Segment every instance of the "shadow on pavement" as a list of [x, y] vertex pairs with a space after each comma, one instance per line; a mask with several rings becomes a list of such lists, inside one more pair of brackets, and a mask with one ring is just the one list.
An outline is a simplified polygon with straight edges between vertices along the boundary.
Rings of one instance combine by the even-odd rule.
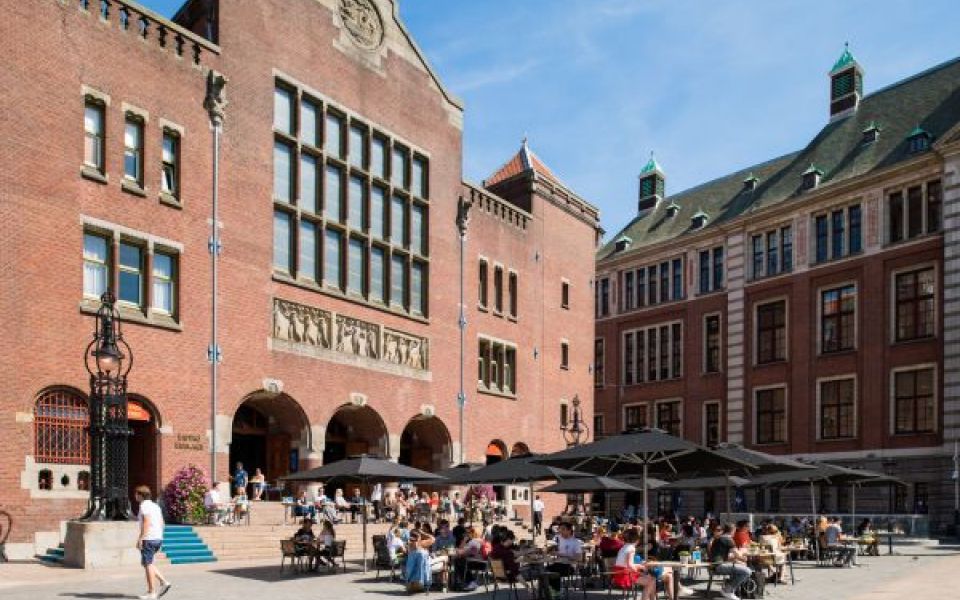
[[62, 597], [90, 599], [135, 599], [139, 597], [135, 595], [131, 595], [115, 593], [106, 593], [90, 592], [88, 593], [60, 593], [61, 598]]

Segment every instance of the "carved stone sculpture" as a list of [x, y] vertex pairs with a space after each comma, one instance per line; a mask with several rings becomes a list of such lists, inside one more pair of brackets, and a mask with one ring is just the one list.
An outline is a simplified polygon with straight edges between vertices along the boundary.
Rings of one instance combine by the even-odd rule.
[[211, 69], [207, 75], [207, 84], [206, 95], [203, 105], [208, 112], [211, 120], [215, 126], [222, 124], [225, 114], [225, 109], [228, 103], [226, 98], [225, 87], [228, 82], [228, 78], [222, 74]]
[[383, 23], [377, 9], [370, 0], [340, 0], [339, 7], [339, 15], [352, 40], [359, 47], [368, 50], [373, 50], [379, 47], [383, 39]]

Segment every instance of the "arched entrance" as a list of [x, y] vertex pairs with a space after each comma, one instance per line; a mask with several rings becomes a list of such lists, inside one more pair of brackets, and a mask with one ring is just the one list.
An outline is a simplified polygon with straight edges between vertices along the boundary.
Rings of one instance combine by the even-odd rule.
[[485, 453], [486, 465], [491, 465], [500, 462], [509, 458], [505, 444], [500, 440], [492, 440], [488, 445]]
[[148, 485], [156, 498], [161, 493], [159, 476], [160, 468], [160, 449], [159, 436], [160, 421], [155, 407], [145, 398], [129, 394], [127, 411], [128, 425], [132, 433], [128, 441], [128, 490], [132, 502], [135, 488], [140, 485]]
[[438, 417], [417, 416], [408, 422], [401, 435], [399, 461], [402, 464], [434, 473], [451, 465], [452, 442], [447, 428]]
[[510, 453], [511, 457], [527, 456], [531, 454], [529, 447], [525, 443], [521, 442], [516, 442], [513, 446]]
[[299, 449], [303, 445], [309, 447], [310, 428], [305, 414], [297, 402], [285, 394], [263, 394], [250, 395], [238, 408], [233, 419], [230, 449], [229, 470], [233, 471], [237, 462], [242, 462], [248, 473], [253, 474], [258, 467], [269, 481], [298, 470], [301, 458]]
[[334, 413], [326, 427], [323, 463], [328, 464], [354, 455], [367, 454], [387, 457], [388, 432], [385, 425], [379, 414], [368, 406], [360, 406], [349, 404], [341, 407]]

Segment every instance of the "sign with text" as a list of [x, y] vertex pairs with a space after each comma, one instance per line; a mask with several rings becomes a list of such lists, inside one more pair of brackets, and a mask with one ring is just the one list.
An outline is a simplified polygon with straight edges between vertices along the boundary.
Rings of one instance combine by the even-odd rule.
[[175, 439], [174, 448], [180, 450], [191, 450], [200, 451], [204, 450], [204, 441], [203, 436], [196, 434], [177, 434]]

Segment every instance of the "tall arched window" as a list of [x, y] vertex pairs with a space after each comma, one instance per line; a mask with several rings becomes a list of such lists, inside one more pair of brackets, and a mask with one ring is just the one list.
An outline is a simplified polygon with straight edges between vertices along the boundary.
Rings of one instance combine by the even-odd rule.
[[54, 389], [42, 393], [37, 400], [34, 413], [35, 443], [35, 459], [37, 463], [88, 464], [90, 457], [90, 445], [86, 428], [88, 424], [88, 408], [86, 400], [77, 394], [66, 389]]

